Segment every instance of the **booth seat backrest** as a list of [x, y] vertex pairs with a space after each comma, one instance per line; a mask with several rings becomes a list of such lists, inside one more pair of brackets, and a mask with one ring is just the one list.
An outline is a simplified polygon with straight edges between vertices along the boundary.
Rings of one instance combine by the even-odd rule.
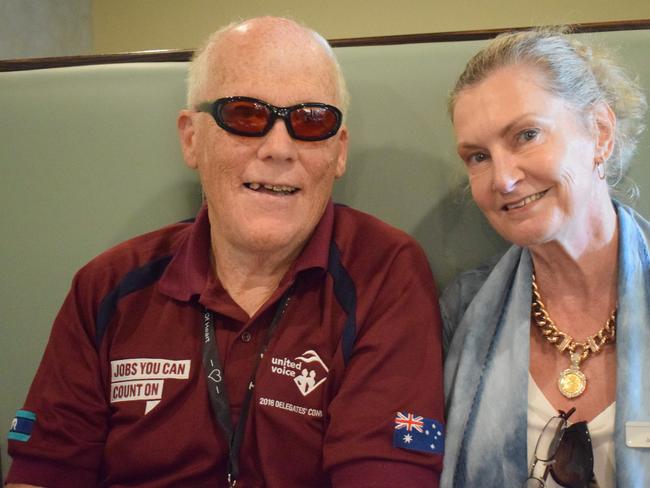
[[[76, 270], [99, 252], [125, 239], [172, 222], [192, 217], [200, 204], [200, 188], [195, 174], [184, 166], [175, 131], [175, 116], [184, 103], [186, 62], [101, 65], [0, 73], [0, 210], [2, 214], [0, 321], [0, 425], [7, 425], [22, 403], [43, 351], [51, 325]], [[373, 214], [414, 235], [426, 250], [440, 289], [459, 271], [474, 266], [505, 247], [470, 201], [461, 163], [455, 153], [451, 127], [446, 112], [446, 97], [466, 61], [484, 41], [336, 48], [353, 97], [348, 122], [351, 141], [346, 175], [336, 185], [334, 199]], [[636, 71], [650, 93], [650, 30], [601, 33], [591, 37], [618, 49], [626, 64]], [[650, 216], [650, 168], [646, 165], [650, 154], [647, 135], [643, 140], [631, 174], [643, 191], [636, 207]], [[6, 467], [6, 436], [2, 434], [0, 447]]]

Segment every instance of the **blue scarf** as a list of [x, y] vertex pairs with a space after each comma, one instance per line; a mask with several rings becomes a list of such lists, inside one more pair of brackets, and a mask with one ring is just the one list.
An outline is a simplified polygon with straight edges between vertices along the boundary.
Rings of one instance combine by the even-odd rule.
[[[448, 411], [447, 430], [442, 487], [521, 487], [528, 475], [527, 432], [529, 349], [532, 262], [528, 250], [513, 245], [497, 263], [486, 278], [471, 272], [464, 274], [446, 290], [441, 302], [446, 331], [456, 329], [445, 359], [445, 398]], [[650, 224], [630, 208], [615, 202], [619, 226], [619, 265], [616, 351], [617, 357], [617, 379], [615, 433], [616, 479], [618, 488], [650, 488], [650, 448], [630, 448], [625, 446], [625, 424], [629, 421], [650, 421], [650, 259], [649, 254]], [[478, 290], [477, 278], [486, 280]]]

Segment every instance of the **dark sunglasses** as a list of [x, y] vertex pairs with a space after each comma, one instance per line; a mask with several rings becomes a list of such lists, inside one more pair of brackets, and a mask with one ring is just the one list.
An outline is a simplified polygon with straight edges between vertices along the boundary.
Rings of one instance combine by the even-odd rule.
[[318, 141], [327, 139], [337, 134], [342, 122], [342, 114], [340, 110], [333, 106], [321, 103], [303, 103], [288, 107], [278, 107], [257, 99], [248, 97], [237, 96], [218, 99], [214, 101], [200, 103], [195, 107], [196, 111], [210, 113], [221, 128], [236, 135], [251, 137], [260, 137], [266, 135], [271, 129], [278, 118], [283, 120], [291, 137], [298, 140], [307, 141]]
[[574, 407], [566, 413], [560, 410], [560, 415], [551, 418], [542, 431], [538, 440], [528, 480], [524, 486], [528, 488], [542, 488], [546, 486], [546, 481], [549, 472], [558, 485], [568, 488], [589, 488], [594, 481], [593, 466], [593, 451], [587, 423], [583, 421], [575, 423], [567, 427], [568, 419], [574, 412]]

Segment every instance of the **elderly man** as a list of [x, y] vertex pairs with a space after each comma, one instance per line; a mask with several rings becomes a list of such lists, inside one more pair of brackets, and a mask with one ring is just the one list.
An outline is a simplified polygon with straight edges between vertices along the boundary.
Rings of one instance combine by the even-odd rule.
[[259, 18], [232, 25], [214, 34], [196, 55], [189, 72], [188, 108], [179, 114], [178, 129], [186, 163], [198, 171], [207, 202], [193, 222], [173, 225], [123, 243], [98, 257], [78, 273], [56, 322], [42, 363], [23, 408], [17, 414], [9, 434], [13, 462], [8, 482], [45, 486], [254, 486], [285, 487], [437, 486], [443, 447], [440, 328], [432, 278], [423, 252], [410, 237], [369, 216], [331, 203], [332, 183], [345, 172], [348, 140], [344, 119], [347, 95], [340, 69], [329, 46], [319, 35], [284, 18]]

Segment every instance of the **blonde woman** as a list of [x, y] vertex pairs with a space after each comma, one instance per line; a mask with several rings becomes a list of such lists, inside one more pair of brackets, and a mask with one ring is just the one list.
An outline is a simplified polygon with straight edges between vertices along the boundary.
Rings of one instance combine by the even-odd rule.
[[469, 61], [451, 96], [450, 108], [459, 154], [467, 170], [473, 198], [495, 230], [513, 245], [499, 260], [460, 275], [441, 298], [446, 342], [445, 382], [448, 422], [443, 486], [466, 487], [570, 486], [631, 487], [650, 486], [650, 450], [626, 446], [626, 423], [650, 420], [650, 224], [633, 210], [611, 198], [610, 191], [626, 171], [642, 127], [647, 102], [635, 83], [613, 61], [555, 29], [543, 29], [501, 35]]

